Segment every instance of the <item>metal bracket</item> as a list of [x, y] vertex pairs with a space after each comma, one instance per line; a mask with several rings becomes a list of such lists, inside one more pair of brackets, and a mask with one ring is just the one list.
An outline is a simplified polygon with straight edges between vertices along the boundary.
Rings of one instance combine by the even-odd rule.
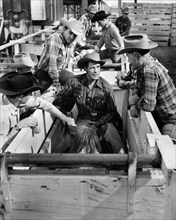
[[0, 174], [1, 180], [0, 185], [2, 197], [1, 204], [2, 202], [1, 207], [5, 210], [3, 211], [10, 213], [8, 212], [12, 212], [12, 207], [10, 191], [9, 186], [8, 178], [8, 174], [7, 169], [5, 165], [6, 163], [6, 154], [1, 154], [0, 163]]

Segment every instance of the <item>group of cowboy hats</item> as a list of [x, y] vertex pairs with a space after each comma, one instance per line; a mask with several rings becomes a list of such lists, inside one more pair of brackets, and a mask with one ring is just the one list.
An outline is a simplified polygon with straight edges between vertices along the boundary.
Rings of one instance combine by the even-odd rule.
[[[30, 73], [28, 80], [25, 74], [27, 73], [18, 74], [17, 73], [15, 78], [14, 75], [15, 72], [9, 73], [8, 73], [4, 75], [0, 78], [0, 92], [7, 95], [14, 95], [28, 91], [33, 91], [41, 88], [37, 81], [35, 81]], [[119, 50], [118, 54], [121, 54], [128, 53], [140, 50], [149, 50], [158, 46], [159, 45], [155, 42], [149, 40], [147, 35], [145, 34], [132, 34], [134, 35], [129, 35], [125, 37], [124, 38], [124, 47]], [[38, 59], [36, 55], [27, 53], [17, 53], [13, 58], [14, 63], [6, 63], [5, 65], [12, 68], [16, 69], [26, 67], [31, 67], [31, 68], [36, 66], [38, 62]], [[91, 62], [99, 63], [100, 65], [104, 65], [104, 61], [101, 61], [98, 53], [94, 52], [93, 53], [89, 53], [79, 60], [77, 64], [80, 69], [83, 69], [86, 63]], [[61, 21], [63, 25], [69, 27], [74, 34], [78, 35], [78, 36], [82, 34], [82, 26], [78, 20], [74, 19], [70, 19], [68, 20], [63, 18]], [[94, 17], [97, 18], [94, 20], [96, 20], [103, 17], [105, 18], [110, 15], [104, 12], [100, 11], [95, 13]], [[15, 85], [15, 89], [14, 90], [13, 85]], [[3, 63], [0, 64], [3, 65]], [[24, 82], [26, 83], [21, 83]]]

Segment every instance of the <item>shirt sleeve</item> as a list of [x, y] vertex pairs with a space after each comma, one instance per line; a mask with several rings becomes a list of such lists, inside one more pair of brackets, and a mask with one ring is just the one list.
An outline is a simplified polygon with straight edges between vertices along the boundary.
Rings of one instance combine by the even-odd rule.
[[118, 44], [120, 48], [121, 46], [122, 48], [122, 38], [119, 32], [119, 30], [115, 25], [114, 28], [111, 29], [111, 34], [112, 38], [114, 38]]
[[144, 86], [141, 98], [138, 103], [138, 108], [142, 109], [142, 110], [150, 112], [154, 110], [156, 105], [157, 90], [159, 81], [157, 74], [155, 72], [151, 72], [147, 71], [145, 73]]
[[[61, 46], [59, 42], [57, 42], [56, 36], [53, 36], [50, 40], [49, 38], [48, 45], [49, 50], [48, 48], [49, 60], [49, 74], [51, 78], [54, 82], [58, 82], [59, 80], [59, 74], [58, 72], [59, 66], [61, 66], [62, 60], [62, 54], [60, 54], [60, 48]], [[58, 64], [60, 63], [60, 65], [58, 65], [57, 67], [57, 62]]]
[[104, 44], [104, 39], [102, 35], [101, 35], [99, 40], [97, 44], [97, 46], [100, 50], [101, 48]]

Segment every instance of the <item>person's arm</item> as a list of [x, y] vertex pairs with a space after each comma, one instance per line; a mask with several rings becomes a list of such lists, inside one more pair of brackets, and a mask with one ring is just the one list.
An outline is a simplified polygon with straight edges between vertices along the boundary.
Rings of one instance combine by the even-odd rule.
[[144, 85], [142, 95], [140, 98], [140, 99], [137, 104], [138, 108], [142, 110], [150, 112], [154, 110], [156, 105], [157, 90], [159, 81], [158, 77], [156, 73], [151, 71], [152, 72], [146, 71], [145, 74]]
[[57, 108], [51, 103], [39, 97], [35, 97], [31, 96], [29, 100], [27, 102], [23, 107], [29, 108], [33, 108], [42, 109], [48, 112], [52, 115], [59, 118], [63, 121], [67, 122], [70, 125], [75, 126], [75, 123], [73, 118], [68, 117], [65, 115]]
[[109, 30], [111, 30], [111, 35], [113, 39], [115, 39], [119, 46], [120, 47], [122, 47], [123, 41], [121, 36], [119, 32], [119, 29], [115, 26]]
[[101, 35], [99, 40], [96, 46], [95, 47], [95, 51], [98, 52], [99, 52], [99, 51], [104, 44], [104, 39], [102, 35]]
[[59, 82], [59, 71], [58, 71], [61, 67], [63, 56], [62, 54], [59, 54], [60, 50], [60, 44], [57, 39], [56, 37], [58, 36], [54, 35], [49, 39], [48, 40], [47, 45], [48, 49], [49, 59], [49, 64], [48, 62], [49, 69], [48, 73], [51, 78], [53, 81], [53, 85], [57, 85]]

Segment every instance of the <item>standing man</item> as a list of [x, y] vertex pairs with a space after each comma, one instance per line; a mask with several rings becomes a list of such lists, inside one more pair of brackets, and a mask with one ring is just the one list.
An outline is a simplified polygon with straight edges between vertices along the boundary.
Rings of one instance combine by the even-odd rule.
[[84, 69], [86, 73], [79, 75], [73, 77], [69, 79], [64, 88], [58, 94], [53, 104], [60, 107], [60, 110], [64, 112], [70, 111], [76, 103], [78, 114], [76, 122], [77, 125], [84, 125], [91, 126], [100, 132], [103, 127], [105, 132], [103, 137], [104, 143], [107, 143], [103, 146], [103, 153], [118, 153], [123, 146], [123, 144], [116, 127], [120, 128], [122, 125], [122, 121], [120, 116], [117, 111], [113, 90], [112, 86], [104, 79], [100, 75], [100, 68], [105, 62], [100, 60], [99, 54], [95, 52], [84, 55], [84, 57], [79, 60], [77, 64], [79, 68]]
[[96, 5], [90, 5], [89, 7], [84, 10], [88, 13], [82, 15], [79, 19], [83, 24], [83, 28], [84, 26], [83, 30], [85, 31], [83, 31], [85, 36], [88, 37], [92, 35], [93, 33], [92, 27], [93, 25], [91, 21], [92, 18], [97, 11], [97, 9]]
[[129, 8], [127, 7], [121, 9], [122, 13], [122, 15], [116, 19], [115, 24], [116, 26], [119, 30], [121, 36], [125, 36], [129, 35], [132, 23], [128, 16], [129, 12]]
[[[143, 34], [137, 34], [135, 35], [129, 35], [124, 38], [124, 48], [119, 51], [119, 54], [126, 54], [131, 65], [131, 71], [129, 75], [128, 80], [135, 78], [136, 84], [133, 90], [133, 95], [129, 98], [129, 102], [130, 112], [132, 117], [139, 117], [140, 113], [140, 110], [151, 112], [162, 134], [169, 135], [172, 139], [176, 140], [176, 89], [173, 83], [173, 81], [170, 77], [166, 68], [149, 54], [151, 48], [157, 47], [157, 43], [149, 40], [147, 35]], [[122, 83], [120, 79], [118, 82], [119, 86], [124, 84], [124, 77]]]
[[[122, 39], [119, 32], [118, 28], [110, 21], [106, 18], [111, 15], [106, 13], [105, 11], [99, 11], [93, 16], [92, 21], [93, 22], [97, 21], [98, 23], [102, 28], [102, 33], [98, 42], [96, 46], [95, 47], [95, 51], [97, 51], [100, 55], [100, 59], [106, 59], [111, 58], [111, 59], [113, 63], [117, 63], [121, 57], [121, 56], [118, 55], [118, 50], [119, 52], [120, 47], [122, 47]], [[104, 50], [100, 50], [103, 46], [104, 45], [106, 49]]]
[[66, 69], [70, 60], [70, 52], [69, 48], [71, 48], [72, 44], [76, 38], [78, 36], [82, 35], [82, 23], [76, 19], [72, 18], [69, 20], [62, 18], [60, 22], [64, 27], [63, 26], [63, 31], [61, 33], [57, 32], [54, 33], [48, 37], [45, 43], [45, 45], [38, 64], [37, 66], [36, 77], [39, 81], [42, 87], [42, 92], [46, 91], [51, 85], [55, 87], [56, 87], [60, 84], [58, 83], [64, 84], [67, 80], [67, 79], [73, 75], [73, 73], [67, 70]]

